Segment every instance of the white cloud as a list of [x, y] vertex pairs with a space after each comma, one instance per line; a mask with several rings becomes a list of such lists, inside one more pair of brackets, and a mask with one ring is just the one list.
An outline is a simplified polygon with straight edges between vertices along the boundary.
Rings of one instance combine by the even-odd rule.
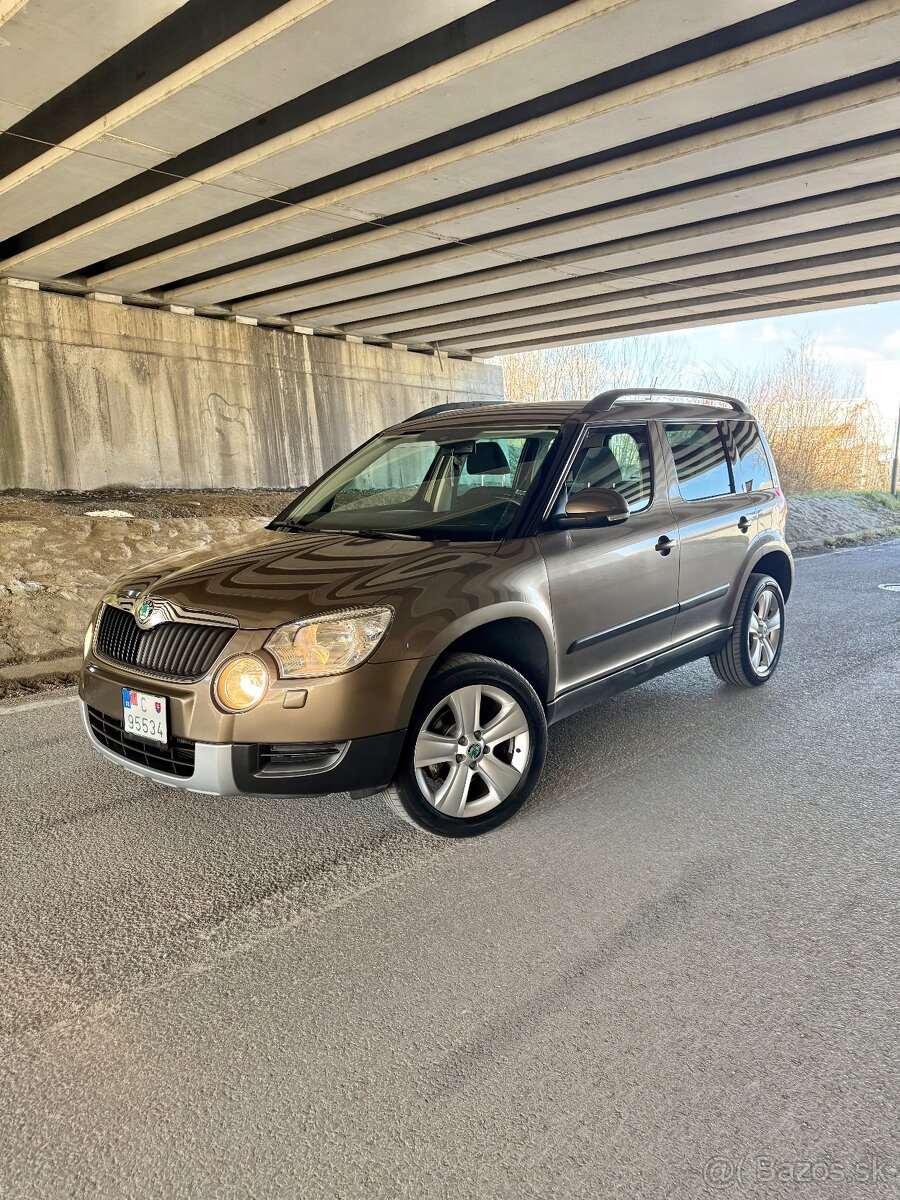
[[733, 340], [737, 337], [738, 331], [737, 324], [732, 322], [718, 326], [718, 332], [720, 338], [724, 340]]
[[837, 366], [851, 366], [855, 367], [864, 366], [881, 360], [883, 356], [875, 351], [858, 346], [838, 344], [822, 340], [815, 348], [815, 355], [821, 360]]
[[759, 340], [766, 343], [778, 343], [792, 341], [795, 335], [792, 331], [784, 330], [779, 330], [773, 323], [766, 323], [760, 331]]
[[900, 361], [893, 359], [883, 359], [878, 362], [869, 364], [866, 369], [866, 394], [879, 411], [883, 421], [886, 441], [893, 437], [900, 412]]
[[889, 352], [896, 351], [900, 352], [900, 328], [884, 337], [881, 343], [883, 349]]

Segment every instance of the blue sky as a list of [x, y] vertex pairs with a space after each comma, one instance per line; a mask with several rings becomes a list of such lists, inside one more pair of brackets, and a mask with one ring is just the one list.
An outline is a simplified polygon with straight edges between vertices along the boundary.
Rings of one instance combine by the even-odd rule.
[[895, 424], [900, 403], [900, 300], [878, 304], [827, 310], [822, 312], [708, 326], [671, 335], [688, 339], [691, 361], [702, 364], [754, 365], [779, 355], [787, 344], [800, 337], [814, 337], [817, 355], [859, 379], [861, 393], [867, 395], [880, 409], [887, 425]]

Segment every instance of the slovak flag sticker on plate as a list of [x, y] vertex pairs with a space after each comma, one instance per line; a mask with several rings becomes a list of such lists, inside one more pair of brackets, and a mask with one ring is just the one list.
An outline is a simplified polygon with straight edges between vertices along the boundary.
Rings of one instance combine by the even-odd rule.
[[164, 745], [168, 745], [168, 726], [165, 697], [129, 688], [122, 688], [124, 732], [130, 736]]

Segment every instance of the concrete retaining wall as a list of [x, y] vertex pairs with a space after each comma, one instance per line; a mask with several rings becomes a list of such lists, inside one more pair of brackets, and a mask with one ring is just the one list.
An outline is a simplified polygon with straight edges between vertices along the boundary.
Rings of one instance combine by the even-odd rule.
[[426, 406], [456, 399], [502, 399], [502, 378], [498, 367], [76, 297], [0, 285], [0, 489], [83, 490], [117, 484], [165, 487], [291, 488], [307, 482], [378, 429]]

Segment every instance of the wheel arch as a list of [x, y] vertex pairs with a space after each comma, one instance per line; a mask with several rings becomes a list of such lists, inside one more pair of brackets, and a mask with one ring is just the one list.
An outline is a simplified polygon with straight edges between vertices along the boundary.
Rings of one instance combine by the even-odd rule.
[[764, 573], [773, 577], [779, 585], [785, 600], [789, 597], [793, 585], [794, 571], [792, 559], [786, 550], [778, 548], [765, 550], [754, 561], [748, 573]]
[[425, 682], [433, 672], [449, 655], [459, 652], [479, 653], [505, 662], [524, 675], [534, 688], [545, 709], [555, 692], [556, 682], [555, 640], [549, 620], [530, 605], [514, 603], [476, 611], [445, 628], [420, 661], [419, 668], [411, 681], [404, 707], [404, 718], [408, 723]]
[[755, 573], [765, 573], [771, 575], [778, 583], [786, 601], [793, 587], [794, 573], [793, 558], [785, 542], [773, 536], [769, 536], [755, 545], [736, 583], [730, 613], [730, 624], [736, 619], [739, 605], [750, 576]]
[[521, 673], [533, 687], [546, 710], [551, 694], [551, 656], [543, 633], [534, 621], [520, 616], [496, 617], [463, 633], [446, 648], [436, 661], [438, 665], [451, 655], [460, 652], [481, 654], [505, 663]]

